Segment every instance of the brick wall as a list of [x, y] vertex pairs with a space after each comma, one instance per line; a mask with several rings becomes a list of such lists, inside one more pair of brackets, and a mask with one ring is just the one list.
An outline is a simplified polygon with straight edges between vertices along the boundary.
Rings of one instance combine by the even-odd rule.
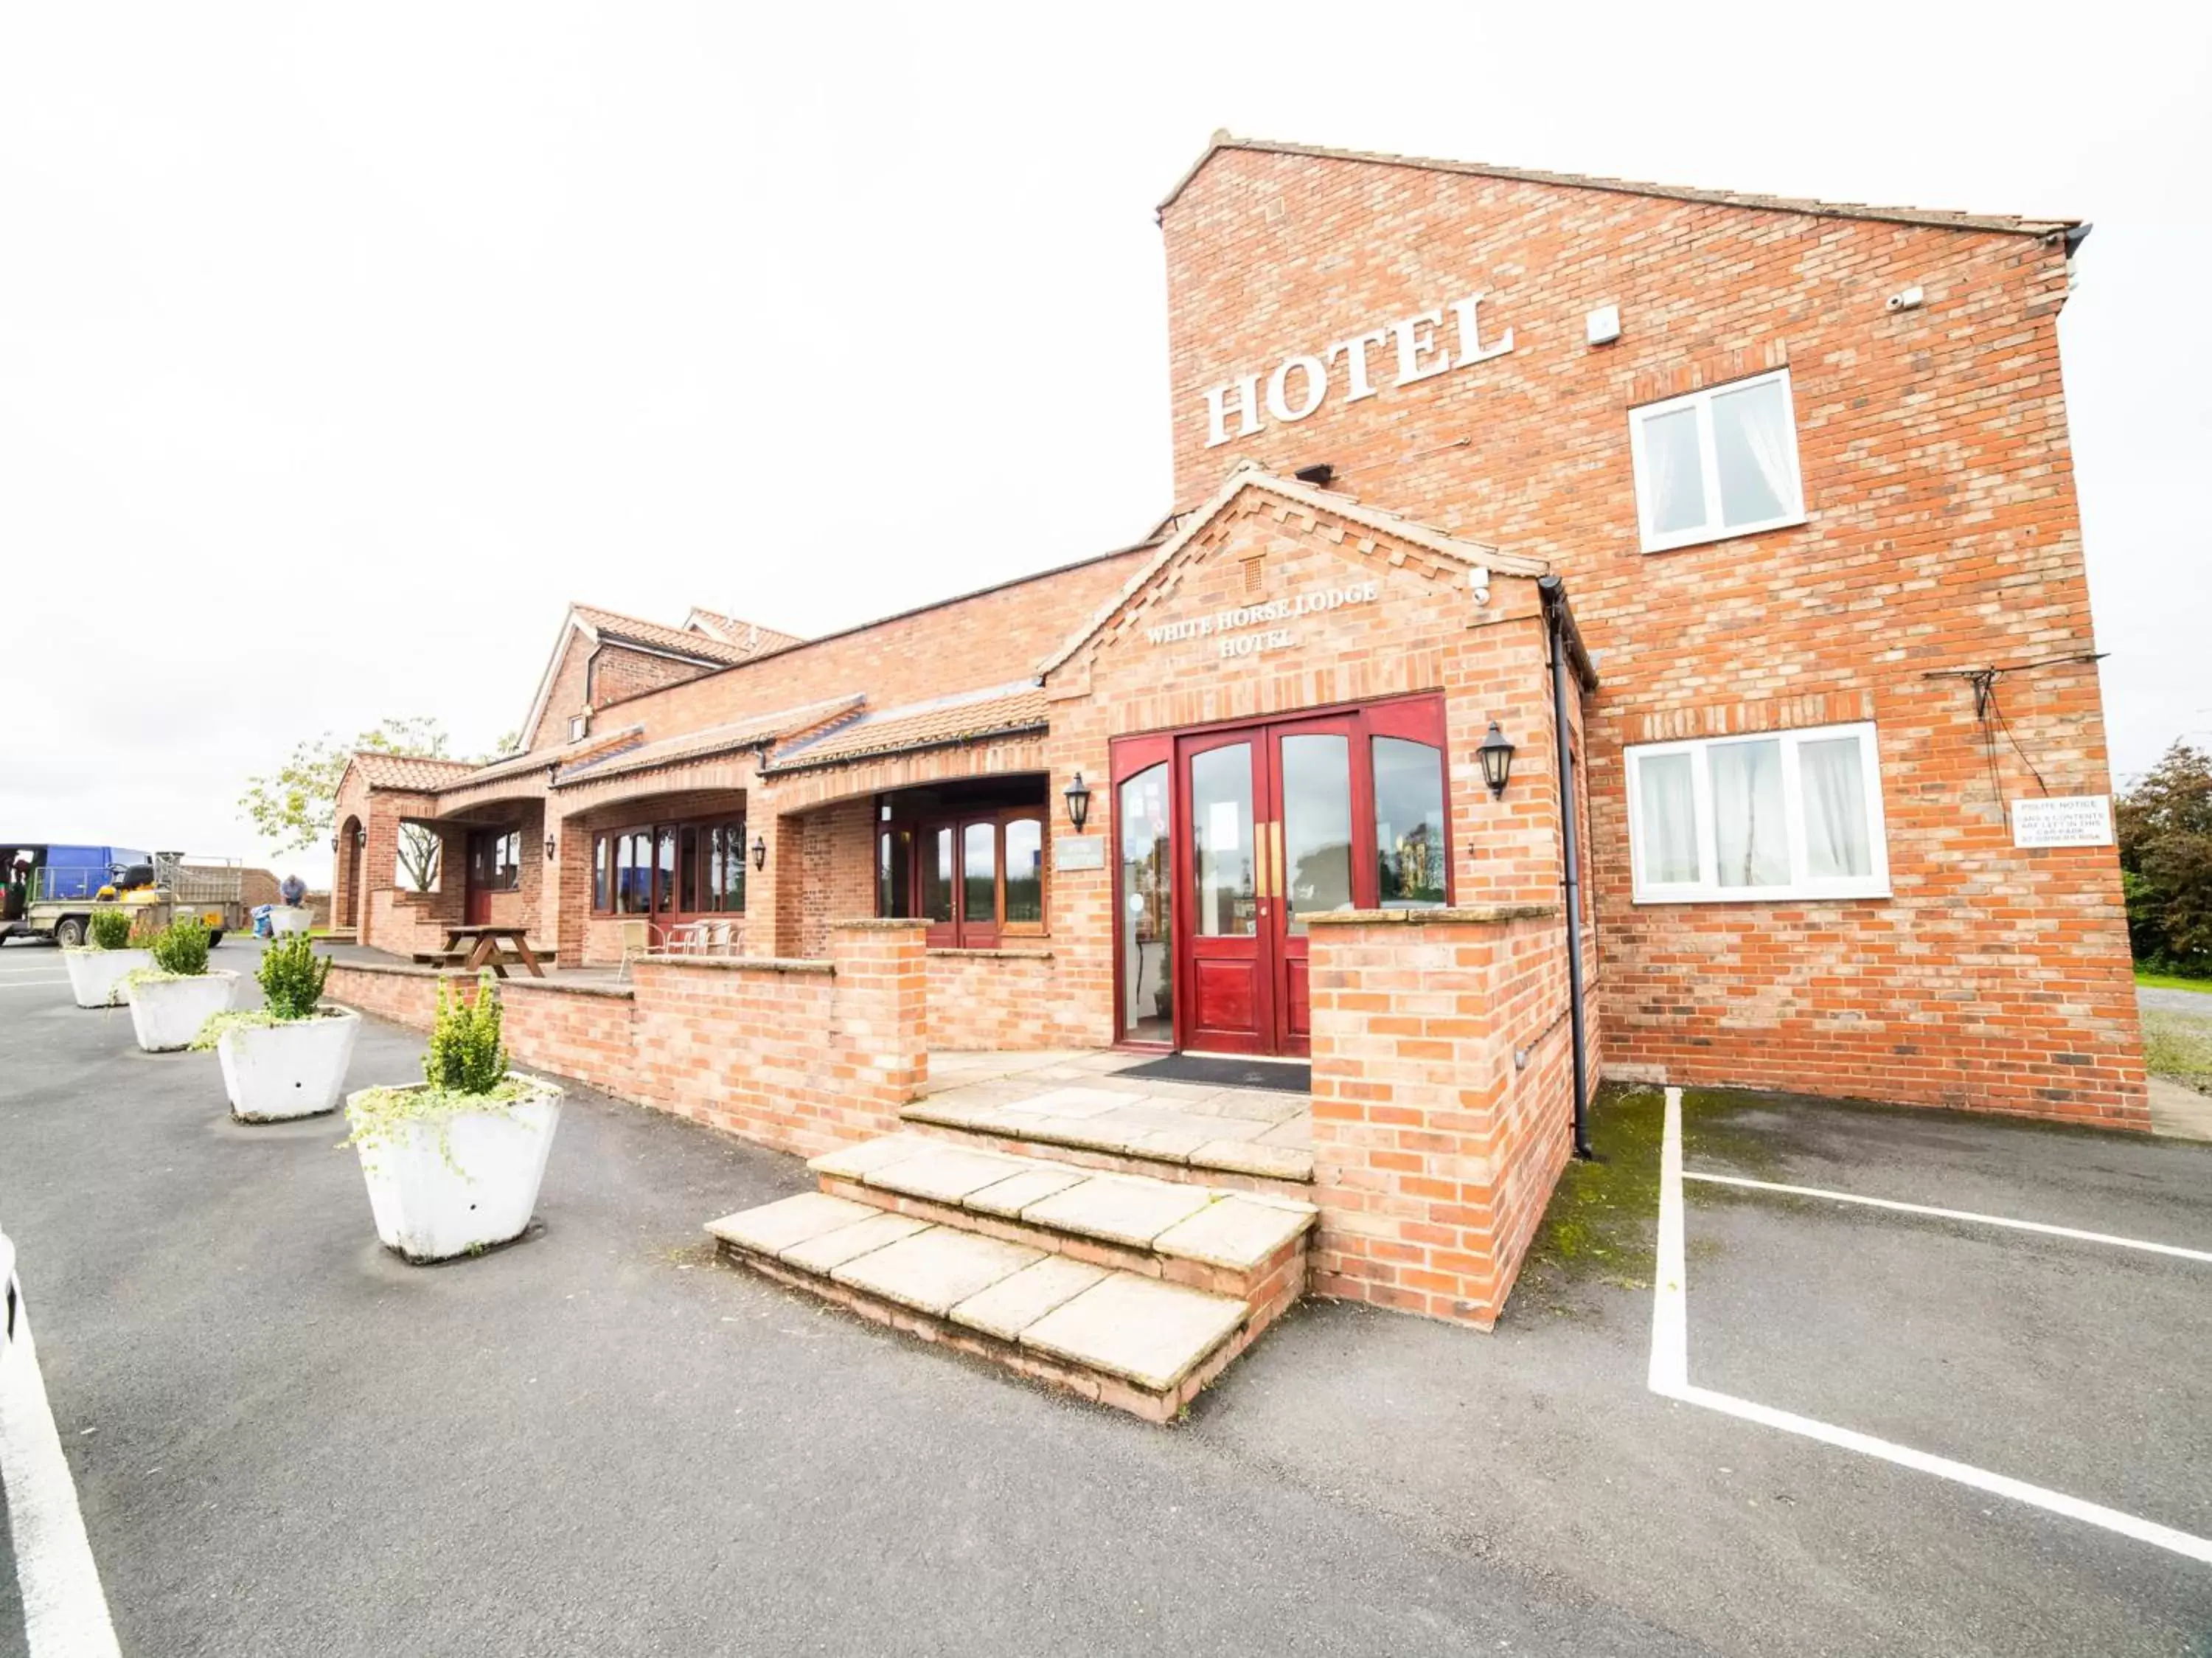
[[594, 647], [581, 634], [570, 631], [564, 633], [561, 660], [556, 669], [537, 727], [526, 735], [526, 750], [532, 752], [561, 745], [568, 741], [569, 719], [587, 707], [590, 659]]
[[592, 707], [599, 708], [697, 678], [712, 669], [704, 666], [629, 649], [611, 643], [603, 643], [592, 663], [591, 696]]
[[1040, 1050], [1092, 1045], [1097, 1016], [1060, 983], [1056, 954], [1052, 949], [1020, 948], [995, 950], [931, 949], [927, 954], [927, 1039], [932, 1051]]
[[1571, 1149], [1572, 1084], [1565, 966], [1556, 905], [1486, 911], [1386, 912], [1317, 918], [1312, 932], [1314, 1200], [1322, 1211], [1311, 1275], [1315, 1291], [1490, 1328], [1501, 1311], [1553, 1186]]
[[[1237, 497], [1084, 649], [1047, 678], [1052, 725], [1048, 744], [1053, 805], [1077, 769], [1097, 786], [1092, 832], [1111, 835], [1110, 752], [1115, 737], [1431, 692], [1443, 698], [1446, 796], [1453, 900], [1462, 905], [1559, 901], [1563, 879], [1545, 628], [1533, 579], [1495, 575], [1486, 605], [1475, 602], [1461, 565], [1413, 544], [1251, 489]], [[1054, 871], [1049, 896], [1056, 983], [1075, 1034], [1100, 1044], [1115, 1039], [1112, 979], [1115, 870]], [[1152, 643], [1149, 627], [1278, 596], [1372, 580], [1379, 588], [1376, 601], [1298, 618], [1294, 644], [1272, 654], [1223, 661], [1211, 637]], [[1484, 787], [1474, 753], [1494, 719], [1518, 746], [1511, 784], [1501, 799]]]
[[[576, 1079], [605, 1092], [691, 1119], [803, 1156], [896, 1129], [898, 1110], [926, 1082], [924, 930], [921, 923], [859, 921], [832, 928], [829, 960], [650, 959], [638, 962], [626, 987], [511, 978], [501, 984], [507, 1041], [515, 1065]], [[422, 1030], [430, 1027], [441, 978], [471, 997], [475, 987], [468, 975], [374, 964], [334, 962], [325, 992], [332, 1001]]]
[[[1162, 216], [1169, 275], [1176, 500], [1188, 508], [1245, 458], [1281, 472], [1326, 460], [1339, 488], [1436, 526], [1554, 563], [1604, 679], [1590, 718], [1591, 844], [1608, 1048], [1624, 1067], [1686, 1082], [1747, 1083], [2141, 1126], [2148, 1122], [2116, 858], [2112, 850], [2013, 849], [2002, 802], [2041, 789], [2009, 741], [1990, 748], [1964, 681], [1928, 674], [2094, 649], [2055, 328], [2067, 283], [2063, 247], [2033, 237], [1741, 209], [1419, 169], [1231, 149], [1218, 152]], [[1623, 746], [1665, 735], [1802, 725], [1837, 705], [1877, 722], [1893, 895], [1887, 901], [1637, 905], [1631, 894]], [[1643, 402], [1787, 363], [1808, 511], [1804, 525], [1649, 556], [1638, 543], [1627, 411]], [[1310, 418], [1208, 448], [1205, 388], [1480, 289], [1487, 342], [1515, 332], [1510, 355], [1401, 387], [1389, 346], [1377, 352], [1377, 395], [1347, 402], [1343, 382]], [[2097, 670], [2076, 664], [2015, 674], [2000, 685], [2006, 723], [2053, 794], [2110, 791]], [[1595, 350], [1582, 338], [1586, 311], [1619, 304], [1624, 338]], [[1892, 314], [1885, 299], [1910, 283], [1925, 289], [1923, 308]]]

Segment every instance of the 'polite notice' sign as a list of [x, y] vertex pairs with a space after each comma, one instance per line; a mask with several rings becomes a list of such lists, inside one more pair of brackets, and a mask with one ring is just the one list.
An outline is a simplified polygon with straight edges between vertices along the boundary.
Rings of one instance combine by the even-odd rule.
[[2014, 846], [2028, 848], [2105, 846], [2113, 844], [2110, 796], [2105, 795], [2029, 797], [2012, 802], [2011, 818]]

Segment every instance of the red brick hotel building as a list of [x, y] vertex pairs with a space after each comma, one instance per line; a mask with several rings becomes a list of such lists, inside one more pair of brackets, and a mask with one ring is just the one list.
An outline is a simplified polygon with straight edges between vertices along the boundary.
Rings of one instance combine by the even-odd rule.
[[[524, 753], [485, 767], [362, 755], [340, 794], [337, 920], [395, 953], [429, 948], [460, 918], [525, 922], [564, 965], [616, 962], [645, 923], [654, 953], [617, 986], [516, 982], [509, 1021], [522, 1058], [810, 1155], [896, 1126], [937, 1050], [1133, 1045], [1310, 1059], [1314, 1162], [1306, 1179], [1249, 1177], [1317, 1205], [1316, 1288], [1487, 1324], [1573, 1143], [1577, 1077], [1748, 1085], [2140, 1128], [2148, 1121], [2107, 793], [2106, 748], [2057, 345], [2079, 222], [1796, 201], [1218, 137], [1160, 205], [1170, 299], [1175, 509], [1139, 546], [814, 640], [698, 611], [674, 626], [574, 607], [535, 692]], [[443, 839], [439, 891], [399, 891], [393, 849], [403, 822]], [[400, 969], [345, 972], [348, 998], [418, 1015], [420, 986]], [[706, 920], [726, 960], [660, 953], [670, 927]]]

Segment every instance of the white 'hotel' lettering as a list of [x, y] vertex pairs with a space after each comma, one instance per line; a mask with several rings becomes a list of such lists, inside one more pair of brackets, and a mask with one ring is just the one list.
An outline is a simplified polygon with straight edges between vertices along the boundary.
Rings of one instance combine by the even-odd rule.
[[[1398, 386], [1412, 384], [1498, 357], [1513, 350], [1514, 335], [1510, 327], [1486, 347], [1480, 339], [1479, 307], [1486, 294], [1478, 293], [1333, 343], [1320, 355], [1297, 352], [1285, 358], [1266, 379], [1264, 399], [1267, 416], [1286, 424], [1306, 418], [1322, 406], [1332, 390], [1331, 371], [1341, 357], [1346, 369], [1345, 403], [1376, 395], [1370, 358], [1370, 350], [1389, 347], [1395, 359]], [[1204, 393], [1207, 413], [1208, 448], [1261, 431], [1261, 375], [1251, 372], [1207, 389]], [[1447, 310], [1453, 315], [1456, 338], [1456, 355], [1437, 339]], [[1291, 389], [1294, 375], [1302, 379], [1295, 395]]]

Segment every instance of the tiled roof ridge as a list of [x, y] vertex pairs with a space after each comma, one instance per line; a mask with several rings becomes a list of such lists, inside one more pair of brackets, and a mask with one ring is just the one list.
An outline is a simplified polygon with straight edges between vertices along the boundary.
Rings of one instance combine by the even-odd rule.
[[766, 745], [790, 734], [811, 732], [865, 703], [865, 693], [853, 692], [767, 710], [598, 756], [574, 768], [564, 768], [552, 781], [556, 788], [711, 756], [755, 745]]
[[[829, 726], [778, 752], [763, 771], [763, 777], [891, 754], [916, 752], [1048, 728], [1047, 705], [1041, 681], [1024, 679], [878, 711], [872, 710]], [[963, 709], [973, 710], [967, 718], [957, 717]]]
[[1214, 155], [1226, 149], [1455, 174], [1571, 188], [1578, 188], [1759, 210], [2038, 236], [2069, 232], [2084, 226], [2079, 218], [2041, 218], [1942, 210], [1836, 202], [1686, 186], [1450, 160], [1237, 137], [1218, 129], [1203, 151], [1158, 205], [1161, 214], [1176, 201]]
[[590, 604], [574, 602], [571, 611], [604, 638], [681, 656], [688, 656], [705, 666], [734, 666], [752, 659], [760, 650], [716, 638], [702, 631], [690, 631]]

